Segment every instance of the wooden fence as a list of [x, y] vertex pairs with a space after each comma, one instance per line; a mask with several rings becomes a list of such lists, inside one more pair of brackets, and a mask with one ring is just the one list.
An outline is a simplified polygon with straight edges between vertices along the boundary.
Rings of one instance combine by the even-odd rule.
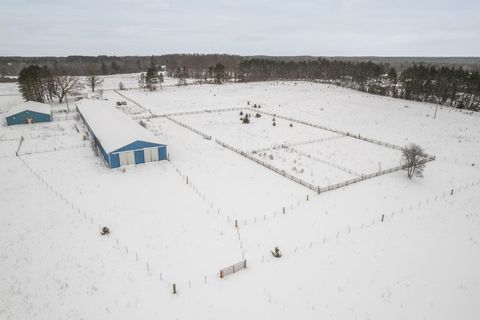
[[260, 153], [265, 151], [281, 149], [285, 149], [289, 148], [293, 146], [303, 145], [316, 143], [337, 139], [345, 137], [342, 135], [336, 135], [329, 137], [316, 139], [312, 139], [304, 141], [300, 141], [291, 143], [286, 143], [278, 145], [273, 145], [275, 146], [259, 149], [251, 150], [251, 153]]
[[[359, 134], [352, 133], [347, 131], [339, 130], [324, 126], [288, 117], [269, 112], [263, 110], [261, 111], [258, 109], [247, 107], [247, 109], [282, 119], [301, 124], [317, 128], [336, 133], [346, 136], [365, 141], [396, 150], [401, 151], [404, 149], [401, 146], [366, 137], [362, 136]], [[434, 156], [426, 154], [427, 158], [435, 157]]]
[[230, 274], [232, 274], [246, 268], [247, 266], [247, 261], [245, 260], [242, 261], [228, 267], [221, 269], [219, 273], [219, 277], [223, 279], [226, 276]]
[[[378, 171], [370, 174], [362, 175], [359, 177], [351, 179], [338, 183], [322, 187], [312, 184], [292, 175], [265, 162], [252, 156], [246, 152], [245, 152], [227, 144], [216, 139], [215, 140], [216, 143], [247, 158], [289, 179], [303, 186], [320, 194], [321, 193], [330, 191], [369, 179], [404, 169], [408, 166], [402, 165], [395, 167], [383, 170]], [[426, 155], [423, 160], [423, 164], [424, 163], [435, 160], [435, 156]]]
[[212, 138], [211, 136], [204, 133], [196, 129], [181, 122], [169, 116], [165, 116], [165, 118], [183, 127], [188, 129], [193, 132], [200, 135], [204, 138], [208, 140], [211, 140]]
[[235, 111], [243, 110], [246, 108], [240, 107], [231, 107], [233, 108], [212, 109], [206, 109], [193, 111], [179, 112], [174, 113], [158, 114], [153, 114], [149, 116], [134, 116], [133, 118], [134, 120], [138, 120], [145, 119], [145, 120], [154, 118], [169, 117], [182, 116], [199, 114], [206, 113], [224, 112]]

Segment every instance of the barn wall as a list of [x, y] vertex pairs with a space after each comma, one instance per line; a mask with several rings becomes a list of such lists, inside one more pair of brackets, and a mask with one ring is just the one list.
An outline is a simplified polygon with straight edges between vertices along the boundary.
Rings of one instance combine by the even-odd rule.
[[119, 155], [117, 154], [110, 154], [110, 167], [112, 168], [116, 168], [120, 167], [120, 162]]
[[165, 145], [143, 141], [138, 140], [134, 142], [125, 146], [114, 151], [113, 152], [133, 151], [142, 149], [146, 148], [159, 147], [161, 146], [166, 147]]
[[159, 160], [167, 160], [167, 147], [165, 146], [161, 146], [163, 147], [159, 147], [158, 150], [159, 156]]
[[134, 152], [135, 160], [135, 164], [145, 163], [144, 150], [138, 150]]
[[13, 115], [12, 115], [6, 118], [7, 122], [7, 125], [11, 125], [24, 124], [27, 117], [31, 117], [33, 119], [34, 123], [49, 122], [51, 121], [51, 115], [42, 113], [26, 110]]

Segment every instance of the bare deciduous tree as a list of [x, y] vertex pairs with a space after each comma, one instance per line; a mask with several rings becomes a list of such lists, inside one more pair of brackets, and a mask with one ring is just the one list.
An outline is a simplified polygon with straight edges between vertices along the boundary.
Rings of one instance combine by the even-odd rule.
[[62, 103], [66, 95], [72, 93], [76, 92], [82, 89], [84, 85], [80, 81], [78, 77], [71, 76], [59, 74], [53, 77], [55, 87], [55, 91], [54, 95], [59, 98], [59, 103]]
[[87, 84], [87, 86], [91, 88], [92, 92], [94, 92], [96, 87], [100, 86], [102, 85], [104, 80], [97, 75], [96, 74], [92, 74], [85, 77], [85, 80]]
[[405, 166], [407, 173], [408, 178], [410, 179], [414, 176], [419, 177], [423, 177], [423, 170], [425, 166], [425, 159], [426, 155], [422, 148], [416, 144], [412, 143], [402, 149], [402, 161]]

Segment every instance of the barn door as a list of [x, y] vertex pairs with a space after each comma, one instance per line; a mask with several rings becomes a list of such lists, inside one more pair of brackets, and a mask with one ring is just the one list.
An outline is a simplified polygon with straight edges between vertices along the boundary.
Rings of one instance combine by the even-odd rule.
[[145, 163], [153, 161], [157, 161], [159, 160], [158, 153], [158, 148], [150, 148], [148, 149], [144, 149], [145, 161]]
[[145, 163], [150, 162], [152, 161], [151, 157], [151, 153], [150, 149], [144, 149], [144, 155]]
[[134, 152], [120, 152], [119, 154], [120, 166], [123, 166], [135, 164]]
[[128, 158], [128, 163], [129, 165], [133, 165], [135, 164], [135, 160], [134, 153], [132, 150], [131, 152], [127, 152]]
[[152, 161], [157, 161], [159, 160], [158, 149], [159, 148], [153, 148], [149, 150], [151, 151], [151, 157]]

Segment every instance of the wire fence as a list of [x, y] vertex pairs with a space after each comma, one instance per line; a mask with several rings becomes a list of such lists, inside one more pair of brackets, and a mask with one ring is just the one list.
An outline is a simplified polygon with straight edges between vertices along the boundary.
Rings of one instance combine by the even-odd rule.
[[[247, 158], [299, 184], [309, 189], [318, 193], [318, 194], [330, 191], [350, 185], [356, 183], [386, 174], [401, 170], [407, 168], [406, 164], [364, 175], [363, 173], [360, 177], [358, 177], [338, 183], [332, 184], [327, 186], [321, 187], [305, 181], [288, 173], [281, 169], [275, 167], [266, 162], [254, 157], [248, 153], [215, 139], [216, 143]], [[427, 156], [423, 159], [422, 163], [432, 161], [436, 158], [433, 156]]]
[[52, 120], [55, 121], [61, 121], [72, 120], [76, 120], [78, 116], [78, 112], [74, 111], [71, 111], [67, 113], [59, 113], [52, 116]]
[[212, 136], [206, 134], [190, 126], [175, 119], [169, 116], [165, 116], [165, 118], [175, 123], [176, 124], [181, 126], [199, 135], [208, 140], [212, 140]]
[[200, 114], [207, 113], [216, 113], [223, 112], [240, 111], [246, 109], [242, 107], [232, 107], [232, 108], [210, 109], [197, 110], [193, 111], [177, 112], [173, 113], [157, 114], [152, 114], [148, 116], [134, 116], [133, 119], [136, 120], [141, 120], [143, 119], [148, 120], [154, 118], [169, 117], [184, 116]]
[[19, 156], [20, 149], [24, 140], [24, 138], [22, 135], [19, 141], [19, 144], [15, 153], [16, 156]]
[[86, 142], [84, 142], [79, 144], [62, 147], [58, 146], [56, 146], [50, 149], [46, 149], [31, 151], [26, 151], [21, 153], [21, 155], [19, 151], [15, 154], [18, 156], [21, 156], [37, 154], [55, 152], [59, 151], [68, 150], [78, 149], [85, 148], [89, 146]]
[[342, 166], [339, 165], [333, 162], [322, 159], [311, 155], [305, 152], [303, 152], [295, 148], [289, 146], [288, 150], [295, 152], [301, 156], [304, 156], [308, 158], [324, 164], [330, 166], [354, 176], [362, 176], [362, 173], [357, 172], [346, 167]]
[[284, 143], [279, 145], [275, 145], [271, 147], [268, 147], [259, 149], [255, 149], [250, 151], [252, 153], [258, 153], [266, 151], [281, 149], [286, 149], [293, 146], [297, 146], [311, 144], [327, 141], [341, 138], [345, 137], [342, 135], [337, 135], [329, 137], [316, 139], [312, 139], [304, 141], [300, 141], [291, 143]]
[[[314, 241], [307, 242], [301, 245], [293, 246], [290, 248], [282, 248], [283, 255], [292, 255], [300, 253], [304, 253], [308, 250], [314, 249], [333, 241], [337, 241], [355, 231], [367, 230], [367, 229], [388, 221], [398, 214], [421, 207], [422, 205], [438, 199], [447, 198], [448, 192], [446, 192], [441, 195], [434, 195], [416, 203], [412, 203], [409, 207], [403, 207], [396, 211], [393, 211], [389, 214], [381, 214], [370, 220], [355, 226], [348, 225], [344, 228]], [[219, 277], [218, 273], [190, 279], [185, 279], [178, 281], [167, 278], [163, 272], [160, 272], [154, 268], [147, 259], [143, 259], [133, 248], [125, 243], [120, 242], [120, 238], [111, 238], [114, 242], [114, 246], [123, 254], [135, 260], [144, 270], [149, 277], [155, 277], [165, 284], [169, 288], [189, 289], [200, 286], [205, 286], [213, 280]], [[85, 211], [81, 210], [78, 206], [61, 192], [54, 188], [38, 173], [29, 166], [23, 158], [19, 156], [18, 158], [27, 169], [47, 188], [81, 217], [93, 226], [101, 230], [101, 224], [97, 223], [92, 215], [88, 215]], [[240, 246], [243, 250], [242, 255], [242, 261], [234, 265], [222, 269], [224, 272], [223, 276], [242, 270], [246, 267], [246, 261], [244, 254], [243, 246], [240, 241]], [[267, 261], [264, 254], [254, 259], [249, 259], [249, 264], [256, 266]], [[451, 190], [451, 196], [455, 192], [460, 191], [468, 187], [480, 184], [480, 180], [475, 182], [469, 183]], [[179, 170], [176, 171], [186, 180], [188, 184], [202, 196], [197, 187], [189, 181], [188, 176], [183, 175]], [[240, 234], [237, 227], [237, 231], [240, 240]], [[203, 198], [208, 201], [203, 193]], [[285, 208], [283, 208], [283, 214], [285, 214]], [[232, 219], [227, 221], [233, 223]], [[248, 222], [245, 220], [245, 226]], [[299, 200], [298, 205], [301, 205]], [[257, 217], [254, 221], [257, 222]]]
[[[24, 167], [28, 169], [35, 178], [59, 199], [63, 202], [76, 214], [97, 229], [100, 234], [103, 225], [96, 221], [93, 215], [89, 214], [78, 206], [64, 194], [62, 192], [55, 188], [44, 179], [42, 175], [37, 172], [20, 156], [16, 158], [19, 159]], [[108, 238], [114, 241], [114, 245], [120, 253], [132, 258], [134, 258], [137, 263], [143, 264], [142, 269], [151, 277], [159, 275], [159, 280], [165, 283], [169, 288], [172, 283], [165, 277], [165, 273], [157, 271], [148, 260], [143, 260], [136, 250], [131, 246], [126, 243], [122, 243], [118, 237], [116, 238], [108, 236]], [[206, 285], [207, 276], [201, 279]], [[216, 277], [216, 275], [211, 275], [211, 277]], [[191, 282], [189, 279], [190, 286], [191, 288]]]
[[[404, 149], [397, 145], [370, 138], [362, 136], [359, 134], [352, 133], [347, 131], [340, 130], [317, 124], [311, 123], [306, 121], [300, 120], [290, 117], [288, 117], [262, 110], [255, 109], [247, 106], [247, 109], [268, 115], [286, 120], [297, 123], [313, 127], [332, 132], [340, 134], [346, 136], [372, 143], [389, 148], [400, 151]], [[427, 158], [434, 158], [434, 156], [427, 154]]]
[[[352, 225], [348, 224], [343, 227], [325, 234], [317, 236], [315, 240], [305, 241], [285, 248], [281, 248], [281, 252], [283, 256], [290, 256], [309, 252], [318, 248], [322, 248], [326, 245], [340, 241], [355, 233], [366, 231], [376, 226], [381, 226], [385, 223], [392, 222], [394, 218], [419, 209], [423, 206], [429, 205], [435, 201], [442, 200], [453, 205], [454, 201], [448, 200], [453, 196], [470, 187], [475, 187], [480, 185], [480, 180], [476, 180], [459, 186], [442, 193], [437, 193], [420, 200], [398, 208], [394, 210], [377, 214], [370, 219]], [[262, 263], [276, 260], [276, 258], [268, 259], [270, 255], [268, 253], [258, 255], [253, 257], [249, 257], [249, 265], [251, 269]], [[258, 242], [257, 246], [261, 245]]]

